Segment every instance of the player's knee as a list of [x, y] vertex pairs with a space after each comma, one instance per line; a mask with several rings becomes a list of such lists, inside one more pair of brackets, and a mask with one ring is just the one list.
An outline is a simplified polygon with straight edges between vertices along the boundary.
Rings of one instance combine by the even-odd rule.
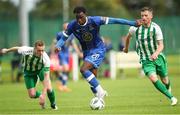
[[152, 81], [151, 82], [155, 83], [158, 79], [156, 75], [153, 75], [148, 78]]
[[169, 79], [166, 77], [167, 78], [162, 78], [161, 80], [164, 84], [168, 84], [169, 83]]
[[80, 70], [81, 73], [83, 73], [87, 70], [85, 68], [81, 67]]
[[30, 98], [34, 98], [36, 95], [37, 94], [33, 91], [28, 91], [29, 96]]
[[29, 93], [29, 97], [31, 98], [35, 98], [36, 95], [33, 93]]
[[47, 91], [48, 93], [53, 91], [53, 89], [52, 88], [48, 88]]

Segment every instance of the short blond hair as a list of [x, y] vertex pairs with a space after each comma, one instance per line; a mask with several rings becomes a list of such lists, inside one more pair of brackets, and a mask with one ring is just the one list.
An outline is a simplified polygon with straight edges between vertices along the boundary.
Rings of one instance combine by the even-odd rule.
[[148, 11], [152, 13], [153, 13], [153, 9], [150, 7], [144, 6], [146, 7], [141, 8], [141, 12]]
[[45, 45], [44, 41], [40, 40], [37, 40], [34, 45], [35, 49], [37, 46], [45, 46]]

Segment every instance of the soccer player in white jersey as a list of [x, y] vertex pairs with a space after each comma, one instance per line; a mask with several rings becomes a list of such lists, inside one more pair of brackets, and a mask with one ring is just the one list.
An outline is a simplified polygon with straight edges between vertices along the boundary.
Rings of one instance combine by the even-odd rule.
[[[126, 37], [126, 39], [125, 48], [123, 49], [125, 53], [128, 53], [128, 49], [130, 41], [130, 39], [134, 33], [136, 36], [137, 52], [140, 57], [140, 61], [142, 65], [143, 70], [146, 75], [154, 85], [157, 89], [159, 91], [164, 94], [167, 98], [171, 100], [171, 105], [173, 106], [177, 104], [178, 100], [172, 95], [171, 90], [170, 81], [168, 77], [167, 67], [167, 63], [165, 57], [162, 52], [164, 47], [163, 42], [163, 35], [161, 29], [156, 23], [152, 22], [153, 15], [153, 11], [152, 8], [148, 7], [143, 7], [141, 10], [141, 15], [142, 25], [138, 27], [130, 27], [129, 32]], [[157, 75], [159, 75], [161, 80], [161, 82], [158, 78]]]
[[[10, 52], [16, 51], [21, 54], [23, 55], [24, 76], [25, 84], [30, 98], [39, 98], [39, 103], [43, 109], [44, 107], [45, 109], [45, 102], [46, 92], [51, 104], [51, 108], [55, 110], [57, 109], [57, 107], [55, 101], [55, 95], [53, 89], [51, 85], [50, 76], [50, 70], [49, 72], [50, 64], [50, 60], [47, 54], [44, 50], [45, 49], [45, 45], [44, 42], [39, 40], [40, 41], [36, 41], [34, 47], [23, 46], [21, 47], [14, 47], [6, 49], [7, 48], [2, 49], [2, 53], [4, 54]], [[38, 79], [39, 78], [43, 85], [43, 87], [42, 92], [37, 91], [35, 87]]]

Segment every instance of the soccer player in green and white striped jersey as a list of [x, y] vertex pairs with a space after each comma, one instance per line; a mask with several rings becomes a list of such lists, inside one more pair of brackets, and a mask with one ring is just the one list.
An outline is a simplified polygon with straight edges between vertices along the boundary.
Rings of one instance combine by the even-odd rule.
[[[171, 90], [170, 81], [168, 77], [167, 67], [167, 63], [165, 57], [162, 52], [164, 47], [163, 42], [163, 35], [161, 29], [156, 23], [152, 22], [153, 15], [153, 11], [152, 8], [146, 7], [145, 7], [141, 9], [141, 17], [142, 25], [138, 27], [130, 27], [128, 35], [126, 37], [126, 41], [124, 51], [126, 53], [128, 52], [129, 42], [130, 44], [130, 39], [134, 33], [136, 36], [136, 44], [137, 52], [140, 57], [140, 61], [142, 65], [143, 70], [146, 75], [158, 90], [171, 100], [171, 105], [173, 106], [177, 104], [178, 100], [172, 95]], [[158, 78], [157, 75], [159, 75], [161, 80], [161, 82]]]
[[[14, 51], [19, 51], [17, 52], [23, 55], [24, 77], [25, 83], [30, 98], [39, 98], [39, 103], [42, 107], [43, 109], [45, 106], [45, 102], [46, 92], [47, 94], [51, 104], [51, 108], [55, 110], [57, 109], [57, 107], [55, 101], [55, 95], [51, 85], [50, 76], [50, 70], [49, 72], [50, 65], [50, 61], [49, 57], [45, 51], [44, 52], [45, 46], [44, 42], [39, 40], [40, 41], [35, 42], [35, 43], [34, 47], [23, 46], [21, 47], [14, 47], [7, 49], [2, 49], [2, 52], [3, 54]], [[43, 87], [42, 93], [36, 90], [35, 88], [38, 78], [42, 81]]]

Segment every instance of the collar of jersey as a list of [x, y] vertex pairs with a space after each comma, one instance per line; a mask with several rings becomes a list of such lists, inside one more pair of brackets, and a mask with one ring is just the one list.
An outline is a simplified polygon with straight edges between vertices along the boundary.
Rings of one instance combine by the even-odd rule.
[[33, 52], [33, 56], [37, 58], [41, 58], [41, 56], [39, 57], [40, 56], [36, 56]]
[[82, 25], [81, 25], [78, 23], [80, 26], [86, 26], [88, 22], [88, 18], [86, 16], [86, 22]]
[[152, 23], [152, 22], [151, 20], [150, 25], [149, 27], [147, 27], [143, 25], [141, 25], [145, 28], [150, 28], [151, 27]]

